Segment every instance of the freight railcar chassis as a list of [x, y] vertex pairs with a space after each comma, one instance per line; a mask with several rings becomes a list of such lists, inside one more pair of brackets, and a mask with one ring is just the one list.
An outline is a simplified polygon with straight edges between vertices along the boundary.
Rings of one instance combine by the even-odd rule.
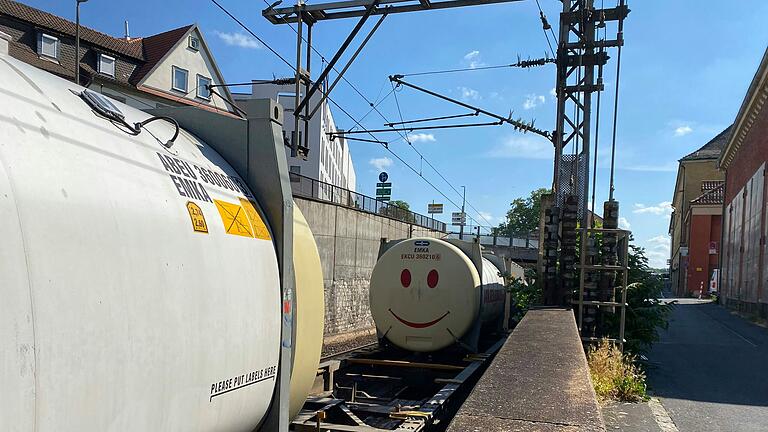
[[299, 431], [379, 432], [384, 431], [416, 432], [444, 430], [449, 420], [502, 345], [506, 336], [486, 342], [483, 352], [475, 354], [460, 353], [456, 350], [429, 354], [410, 353], [372, 345], [332, 357], [319, 365], [315, 394], [309, 397], [300, 413], [292, 423], [292, 430]]

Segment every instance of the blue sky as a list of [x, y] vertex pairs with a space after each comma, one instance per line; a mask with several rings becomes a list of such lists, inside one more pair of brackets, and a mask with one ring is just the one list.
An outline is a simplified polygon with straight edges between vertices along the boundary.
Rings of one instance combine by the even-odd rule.
[[[632, 229], [637, 242], [648, 249], [653, 266], [663, 266], [668, 255], [668, 221], [678, 159], [704, 144], [732, 122], [768, 42], [768, 1], [742, 0], [724, 5], [716, 0], [633, 0], [625, 29], [626, 43], [623, 53], [617, 150], [616, 192], [624, 222]], [[387, 75], [471, 66], [509, 64], [519, 56], [541, 57], [548, 50], [534, 1], [389, 16], [346, 76], [371, 101], [391, 91]], [[552, 185], [552, 145], [537, 136], [518, 134], [508, 126], [425, 132], [414, 144], [457, 189], [466, 184], [468, 201], [492, 223], [498, 223], [513, 199], [539, 187]], [[123, 34], [123, 20], [129, 20], [132, 36], [150, 35], [194, 22], [200, 25], [227, 81], [236, 82], [290, 75], [290, 69], [247, 35], [209, 0], [130, 1], [92, 0], [82, 6], [81, 23], [117, 37]], [[556, 77], [553, 66], [525, 70], [503, 69], [410, 78], [412, 82], [504, 115], [513, 109], [515, 116], [536, 120], [536, 125], [549, 130], [554, 128], [555, 102], [550, 93]], [[454, 206], [379, 145], [355, 142], [351, 147], [358, 178], [358, 190], [372, 196], [380, 166], [386, 168], [393, 183], [393, 199], [407, 200], [415, 211], [425, 213], [428, 201], [445, 202], [447, 220]], [[285, 25], [274, 26], [260, 16], [265, 3], [252, 0], [219, 0], [288, 60], [295, 58], [295, 33]], [[396, 94], [405, 119], [464, 113], [458, 108], [406, 89]], [[354, 24], [354, 20], [318, 22], [313, 35], [315, 46], [329, 59]], [[597, 191], [598, 209], [607, 197], [608, 157], [612, 92], [605, 92]], [[401, 139], [390, 147], [459, 205], [462, 198]], [[331, 96], [358, 119], [369, 111], [367, 102], [342, 82]], [[74, 20], [74, 1], [28, 0], [27, 4]], [[539, 0], [551, 23], [556, 26], [560, 3], [555, 0]], [[392, 95], [378, 107], [390, 122], [400, 118]], [[362, 122], [368, 129], [381, 128], [385, 121], [374, 112]], [[355, 124], [337, 109], [334, 114], [340, 128], [349, 129]], [[614, 85], [614, 61], [605, 76], [609, 87]], [[397, 134], [379, 134], [386, 141], [396, 140]], [[486, 224], [475, 211], [469, 215]]]

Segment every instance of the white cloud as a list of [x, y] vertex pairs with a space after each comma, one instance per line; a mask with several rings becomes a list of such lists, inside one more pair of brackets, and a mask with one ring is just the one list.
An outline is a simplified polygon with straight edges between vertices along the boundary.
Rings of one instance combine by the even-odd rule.
[[485, 156], [499, 158], [537, 159], [553, 159], [554, 155], [554, 149], [551, 142], [533, 137], [527, 136], [512, 136], [507, 138], [500, 144], [489, 151]]
[[413, 134], [408, 134], [408, 138], [412, 143], [421, 142], [435, 142], [436, 140], [433, 134], [427, 133], [415, 133]]
[[458, 89], [461, 93], [461, 98], [467, 100], [476, 100], [480, 99], [480, 96], [478, 91], [471, 88], [465, 87], [458, 87]]
[[535, 108], [542, 104], [546, 102], [545, 96], [541, 95], [530, 94], [526, 96], [526, 99], [522, 107], [527, 110]]
[[681, 137], [689, 134], [693, 132], [693, 129], [688, 125], [681, 125], [674, 130], [674, 136], [677, 137]]
[[469, 67], [473, 69], [479, 67], [485, 66], [485, 64], [482, 60], [480, 53], [477, 49], [465, 54], [464, 59], [468, 64]]
[[557, 96], [557, 92], [555, 88], [551, 88], [549, 92], [549, 93], [552, 97], [556, 97]]
[[631, 225], [629, 221], [624, 217], [620, 217], [618, 223], [619, 221], [619, 228], [628, 230], [631, 229]]
[[250, 36], [243, 33], [229, 33], [217, 31], [213, 32], [227, 45], [234, 46], [242, 48], [251, 49], [261, 49], [264, 47], [256, 39]]
[[382, 157], [380, 158], [374, 158], [369, 161], [370, 166], [371, 165], [380, 171], [382, 171], [387, 168], [393, 165], [393, 160], [387, 157]]
[[659, 235], [652, 238], [646, 242], [656, 248], [665, 248], [669, 250], [671, 242], [671, 238], [666, 235]]
[[642, 214], [650, 214], [662, 216], [669, 216], [672, 212], [671, 202], [669, 201], [659, 202], [657, 205], [646, 205], [638, 203], [634, 204], [634, 208], [633, 213]]
[[648, 265], [652, 268], [664, 268], [668, 267], [667, 263], [667, 259], [669, 259], [670, 255], [668, 251], [667, 252], [656, 250], [646, 250], [646, 256], [649, 260]]
[[665, 235], [659, 235], [646, 241], [646, 255], [649, 260], [649, 266], [656, 268], [662, 268], [667, 266], [666, 262], [670, 255], [670, 248], [671, 240], [669, 236]]

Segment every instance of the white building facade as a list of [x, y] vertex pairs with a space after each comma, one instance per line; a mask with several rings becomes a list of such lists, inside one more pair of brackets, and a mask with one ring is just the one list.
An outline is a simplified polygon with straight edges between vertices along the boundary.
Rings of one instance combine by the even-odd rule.
[[[286, 147], [289, 168], [291, 172], [352, 191], [356, 191], [356, 174], [347, 140], [342, 137], [330, 138], [329, 134], [338, 131], [333, 118], [329, 104], [324, 102], [322, 107], [316, 112], [308, 125], [308, 146], [309, 150], [306, 160], [300, 157], [290, 157], [290, 148]], [[234, 94], [235, 102], [241, 101], [249, 98], [271, 98], [276, 100], [283, 106], [285, 111], [283, 129], [285, 136], [290, 140], [294, 130], [294, 117], [293, 112], [295, 93], [295, 85], [281, 85], [253, 83], [251, 94]], [[310, 111], [319, 101], [321, 96], [317, 94], [311, 98]], [[299, 126], [302, 146], [304, 141], [303, 120]]]

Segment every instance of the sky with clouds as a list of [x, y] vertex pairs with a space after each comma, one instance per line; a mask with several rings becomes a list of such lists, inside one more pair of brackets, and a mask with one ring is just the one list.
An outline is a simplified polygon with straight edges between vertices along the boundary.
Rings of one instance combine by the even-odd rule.
[[[663, 266], [669, 251], [668, 225], [677, 160], [704, 144], [732, 122], [768, 41], [768, 2], [761, 0], [730, 1], [725, 14], [721, 0], [630, 0], [631, 13], [625, 24], [626, 45], [623, 52], [616, 160], [616, 197], [621, 203], [621, 225], [632, 229], [637, 243], [647, 249], [653, 266]], [[334, 91], [333, 98], [369, 129], [382, 129], [384, 123], [412, 119], [467, 113], [462, 109], [408, 89], [392, 91], [387, 75], [457, 68], [475, 68], [514, 63], [520, 58], [543, 57], [548, 50], [534, 1], [388, 16], [346, 76], [366, 98], [343, 82]], [[527, 195], [533, 189], [552, 186], [552, 145], [536, 135], [516, 133], [509, 125], [447, 130], [415, 131], [409, 135], [413, 148], [395, 133], [378, 134], [416, 173], [375, 143], [353, 143], [352, 152], [357, 172], [358, 190], [373, 196], [379, 170], [387, 170], [393, 183], [393, 198], [408, 201], [414, 210], [425, 213], [427, 202], [445, 202], [445, 221], [461, 202], [461, 186], [465, 184], [472, 209], [469, 216], [483, 223], [499, 223], [514, 198]], [[81, 5], [81, 23], [117, 37], [123, 35], [123, 20], [129, 20], [133, 37], [149, 35], [195, 22], [199, 24], [223, 74], [229, 83], [291, 75], [289, 68], [207, 0], [185, 1], [179, 0], [118, 2], [93, 0]], [[511, 113], [550, 131], [555, 126], [554, 65], [527, 69], [493, 69], [451, 74], [416, 76], [406, 80], [506, 116]], [[285, 25], [273, 25], [260, 16], [266, 0], [219, 0], [285, 58], [295, 59], [295, 33]], [[598, 161], [597, 203], [607, 199], [612, 91], [604, 93]], [[312, 37], [317, 49], [329, 59], [354, 25], [352, 20], [317, 23]], [[51, 0], [26, 0], [28, 4], [73, 20], [74, 3]], [[555, 0], [540, 0], [543, 9], [556, 28], [560, 3]], [[335, 122], [343, 129], [351, 129], [355, 123], [334, 108]], [[607, 89], [615, 86], [614, 60], [605, 75]], [[369, 101], [376, 102], [383, 116], [370, 111]], [[430, 187], [419, 174], [435, 185], [447, 198]], [[487, 120], [472, 117], [455, 121], [482, 122]], [[316, 77], [319, 56], [312, 59]]]

